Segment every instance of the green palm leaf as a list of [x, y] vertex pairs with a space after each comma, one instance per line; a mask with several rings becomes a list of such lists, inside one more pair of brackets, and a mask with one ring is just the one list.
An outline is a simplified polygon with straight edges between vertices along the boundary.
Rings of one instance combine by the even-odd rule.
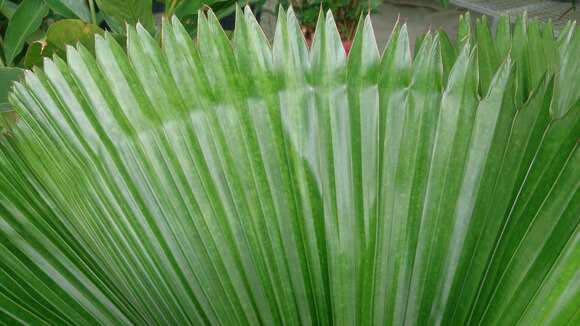
[[345, 54], [331, 14], [320, 18], [312, 49], [307, 48], [292, 10], [280, 13], [272, 48], [251, 13], [238, 11], [234, 40], [227, 39], [214, 15], [199, 15], [197, 42], [193, 43], [177, 19], [164, 23], [161, 48], [143, 27], [128, 28], [126, 52], [109, 34], [95, 39], [95, 57], [83, 47], [67, 49], [67, 60], [46, 60], [43, 70], [26, 73], [24, 82], [16, 84], [10, 100], [21, 117], [11, 136], [0, 140], [0, 321], [30, 324], [334, 324], [555, 325], [580, 323], [577, 306], [580, 299], [579, 268], [580, 179], [578, 141], [580, 122], [580, 91], [578, 87], [580, 39], [571, 23], [556, 40], [550, 27], [520, 19], [512, 31], [506, 20], [500, 23], [495, 41], [483, 20], [472, 34], [468, 17], [462, 17], [457, 49], [442, 32], [426, 35], [413, 58], [405, 25], [397, 25], [382, 56], [378, 51], [369, 17], [360, 22], [349, 57]]

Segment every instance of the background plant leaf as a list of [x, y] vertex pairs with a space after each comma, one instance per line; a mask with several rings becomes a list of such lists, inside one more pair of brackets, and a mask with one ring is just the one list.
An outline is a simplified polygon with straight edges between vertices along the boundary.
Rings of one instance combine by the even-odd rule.
[[100, 10], [106, 14], [105, 19], [113, 24], [117, 26], [122, 26], [126, 23], [133, 25], [139, 22], [150, 31], [154, 31], [154, 22], [152, 12], [152, 0], [128, 0], [124, 1], [110, 0], [96, 0]]
[[18, 7], [18, 4], [8, 0], [1, 0], [0, 3], [0, 11], [3, 15], [9, 19], [11, 18]]
[[100, 35], [105, 32], [98, 26], [75, 19], [63, 19], [50, 25], [47, 31], [45, 40], [41, 42], [34, 42], [30, 44], [22, 63], [25, 68], [39, 67], [43, 67], [43, 58], [57, 55], [62, 58], [66, 58], [66, 47], [80, 44], [88, 49], [92, 53], [94, 53], [94, 43], [95, 35]]
[[32, 43], [28, 46], [27, 51], [21, 65], [25, 68], [30, 69], [35, 66], [42, 67], [43, 59], [43, 50], [47, 43], [38, 41]]
[[78, 18], [84, 21], [88, 22], [91, 20], [91, 16], [86, 0], [46, 0], [46, 2], [52, 10], [53, 10], [66, 18]]
[[43, 0], [23, 0], [15, 11], [8, 24], [4, 38], [4, 51], [5, 61], [7, 65], [11, 65], [16, 57], [21, 51], [26, 42], [27, 38], [38, 29], [41, 24], [43, 19], [48, 13], [48, 7]]
[[4, 112], [10, 110], [10, 105], [8, 101], [8, 95], [11, 88], [12, 88], [13, 82], [17, 81], [22, 78], [23, 74], [23, 69], [10, 67], [0, 67], [0, 112]]
[[101, 35], [105, 32], [99, 26], [79, 20], [69, 19], [63, 19], [49, 26], [46, 36], [46, 40], [47, 46], [51, 46], [57, 54], [64, 58], [67, 45], [75, 46], [79, 43], [86, 47], [89, 51], [94, 52], [94, 45], [95, 35]]
[[[176, 7], [175, 15], [180, 18], [192, 15], [196, 15], [200, 9], [201, 10], [211, 7], [219, 7], [221, 4], [231, 6], [232, 4], [227, 1], [223, 0], [201, 1], [193, 0], [191, 1], [181, 1]], [[239, 3], [243, 5], [243, 1]], [[216, 15], [219, 12], [215, 11]]]

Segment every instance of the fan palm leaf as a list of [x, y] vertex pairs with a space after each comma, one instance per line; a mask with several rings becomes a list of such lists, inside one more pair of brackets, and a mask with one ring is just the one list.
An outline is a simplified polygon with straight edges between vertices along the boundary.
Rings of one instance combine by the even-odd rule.
[[0, 145], [0, 321], [28, 324], [333, 324], [555, 325], [579, 323], [580, 155], [578, 149], [580, 94], [578, 86], [580, 39], [572, 23], [555, 39], [549, 26], [520, 19], [512, 30], [506, 18], [500, 23], [495, 40], [483, 20], [472, 33], [468, 16], [461, 19], [456, 48], [442, 32], [428, 33], [413, 57], [405, 25], [397, 25], [383, 54], [379, 54], [369, 17], [360, 22], [350, 55], [346, 57], [331, 13], [319, 19], [313, 46], [308, 50], [292, 10], [280, 13], [272, 48], [249, 10], [238, 10], [234, 39], [230, 42], [213, 14], [199, 15], [197, 42], [193, 42], [177, 19], [164, 22], [161, 47], [143, 27], [128, 27], [126, 52], [110, 35], [96, 36], [95, 57], [83, 47], [68, 48], [66, 62], [57, 57], [44, 63], [43, 70], [27, 71], [23, 82], [16, 85], [10, 99], [21, 120]]

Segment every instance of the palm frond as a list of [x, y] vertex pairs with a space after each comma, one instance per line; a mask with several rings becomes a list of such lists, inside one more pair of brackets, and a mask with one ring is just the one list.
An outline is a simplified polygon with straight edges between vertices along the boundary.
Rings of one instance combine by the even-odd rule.
[[21, 117], [11, 136], [0, 140], [0, 321], [27, 324], [270, 324], [485, 325], [578, 323], [579, 278], [580, 158], [578, 147], [580, 104], [580, 38], [572, 23], [555, 39], [550, 26], [520, 18], [513, 30], [504, 18], [494, 39], [484, 20], [471, 32], [469, 17], [462, 17], [456, 48], [443, 32], [428, 33], [413, 58], [405, 25], [396, 25], [384, 53], [380, 56], [369, 17], [360, 22], [350, 54], [346, 57], [331, 13], [319, 19], [313, 46], [308, 50], [293, 11], [281, 12], [271, 47], [248, 8], [238, 12], [233, 42], [224, 34], [214, 14], [199, 15], [197, 42], [193, 42], [177, 19], [164, 22], [161, 47], [143, 27], [129, 28], [126, 52], [110, 35], [96, 36], [95, 57], [83, 47], [67, 49], [67, 60], [47, 60], [42, 71], [26, 72], [25, 80], [15, 86], [11, 101]]

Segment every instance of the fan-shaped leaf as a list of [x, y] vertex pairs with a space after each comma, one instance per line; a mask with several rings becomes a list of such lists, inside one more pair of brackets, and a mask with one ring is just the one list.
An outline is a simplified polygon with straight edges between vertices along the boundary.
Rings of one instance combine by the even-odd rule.
[[[280, 11], [272, 48], [249, 10], [238, 9], [233, 42], [224, 34], [215, 15], [198, 14], [198, 37], [195, 44], [176, 18], [163, 22], [161, 48], [142, 25], [127, 28], [127, 53], [109, 34], [95, 37], [95, 57], [84, 46], [66, 47], [66, 62], [56, 56], [16, 85], [10, 101], [21, 117], [11, 136], [0, 141], [0, 317], [8, 322], [62, 324], [303, 324], [420, 325], [555, 324], [576, 319], [579, 285], [577, 281], [580, 175], [577, 146], [580, 108], [577, 80], [578, 37], [572, 25], [556, 40], [548, 28], [521, 19], [512, 30], [504, 19], [495, 42], [485, 22], [479, 22], [474, 36], [469, 33], [469, 17], [462, 18], [457, 49], [442, 32], [426, 34], [413, 60], [405, 25], [396, 25], [383, 55], [379, 55], [369, 17], [361, 20], [349, 56], [345, 54], [331, 14], [320, 17], [312, 49], [308, 50], [293, 11]], [[537, 68], [539, 50], [549, 63]]]

